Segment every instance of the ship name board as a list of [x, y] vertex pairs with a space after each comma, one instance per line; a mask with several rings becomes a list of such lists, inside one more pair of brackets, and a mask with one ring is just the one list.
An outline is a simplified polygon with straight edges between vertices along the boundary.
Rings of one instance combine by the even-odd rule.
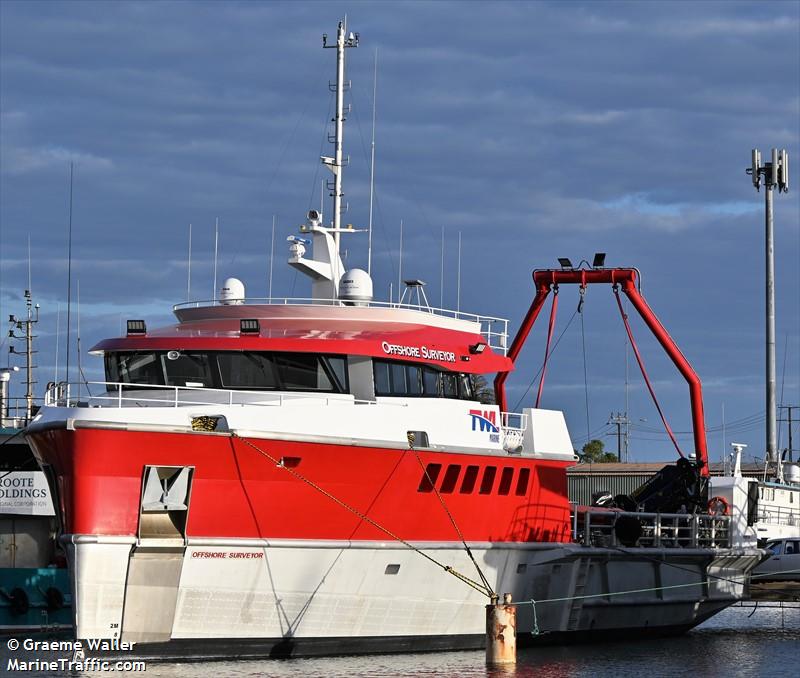
[[395, 344], [383, 341], [382, 348], [386, 354], [391, 355], [403, 356], [417, 358], [422, 358], [428, 360], [434, 360], [442, 362], [456, 362], [456, 357], [454, 352], [448, 351], [443, 351], [436, 349], [432, 349], [425, 346], [414, 346]]
[[192, 551], [191, 556], [194, 559], [263, 559], [264, 555], [263, 552], [247, 552], [233, 551], [229, 552], [223, 551]]

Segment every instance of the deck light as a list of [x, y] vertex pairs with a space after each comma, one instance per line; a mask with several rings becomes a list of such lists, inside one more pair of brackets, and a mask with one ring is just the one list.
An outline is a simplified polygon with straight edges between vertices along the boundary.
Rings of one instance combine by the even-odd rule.
[[558, 257], [558, 261], [562, 268], [573, 268], [573, 266], [569, 258], [562, 257]]
[[469, 350], [470, 354], [482, 354], [487, 347], [485, 343], [479, 342], [469, 346]]
[[594, 253], [594, 256], [592, 266], [594, 268], [599, 268], [603, 267], [605, 263], [606, 253], [602, 252]]
[[127, 335], [142, 335], [146, 334], [146, 324], [144, 320], [133, 320], [129, 319], [127, 322]]
[[258, 319], [240, 319], [240, 334], [260, 334], [260, 324]]

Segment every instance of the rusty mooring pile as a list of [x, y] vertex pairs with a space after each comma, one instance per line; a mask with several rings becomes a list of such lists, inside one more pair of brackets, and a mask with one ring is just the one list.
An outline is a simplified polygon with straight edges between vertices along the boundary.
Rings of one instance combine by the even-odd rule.
[[492, 596], [491, 603], [486, 606], [486, 663], [490, 665], [495, 664], [510, 664], [516, 662], [516, 607], [512, 603], [512, 597], [510, 593], [505, 593], [501, 604], [497, 595]]

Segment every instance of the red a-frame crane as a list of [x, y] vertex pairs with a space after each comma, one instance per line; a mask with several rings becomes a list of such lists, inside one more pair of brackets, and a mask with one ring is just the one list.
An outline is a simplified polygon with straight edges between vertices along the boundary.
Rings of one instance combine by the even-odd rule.
[[[557, 291], [560, 284], [576, 284], [584, 288], [589, 284], [611, 284], [615, 290], [621, 288], [683, 376], [689, 384], [695, 453], [699, 470], [702, 476], [708, 477], [709, 473], [705, 431], [701, 382], [696, 373], [651, 309], [637, 288], [638, 270], [631, 268], [583, 268], [534, 270], [533, 277], [536, 288], [536, 294], [508, 351], [508, 357], [515, 362], [551, 290]], [[504, 385], [509, 372], [499, 372], [494, 381], [496, 399], [501, 411], [508, 411]]]

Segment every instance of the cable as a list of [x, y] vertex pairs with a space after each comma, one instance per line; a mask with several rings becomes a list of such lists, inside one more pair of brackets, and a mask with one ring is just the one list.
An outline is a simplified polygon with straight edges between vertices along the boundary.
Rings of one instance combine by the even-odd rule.
[[479, 583], [462, 574], [450, 566], [444, 564], [376, 522], [376, 521], [346, 503], [309, 479], [284, 464], [279, 460], [235, 432], [231, 431], [229, 436], [240, 440], [276, 465], [278, 467], [286, 471], [297, 479], [307, 484], [343, 508], [349, 511], [361, 519], [400, 543], [419, 554], [445, 571], [459, 579], [475, 590], [489, 597], [489, 592]]
[[677, 452], [683, 459], [684, 455], [664, 415], [651, 384], [637, 346], [634, 340], [627, 316], [624, 311], [619, 294], [619, 286], [615, 283], [613, 290], [623, 321], [630, 343], [648, 389], [666, 430]]
[[[534, 376], [526, 390], [516, 403], [512, 409], [512, 411], [516, 411], [520, 404], [525, 398], [533, 386], [542, 371], [541, 367]], [[551, 352], [551, 358], [564, 335], [571, 325], [577, 314], [577, 309], [572, 315], [572, 316], [552, 347]]]

